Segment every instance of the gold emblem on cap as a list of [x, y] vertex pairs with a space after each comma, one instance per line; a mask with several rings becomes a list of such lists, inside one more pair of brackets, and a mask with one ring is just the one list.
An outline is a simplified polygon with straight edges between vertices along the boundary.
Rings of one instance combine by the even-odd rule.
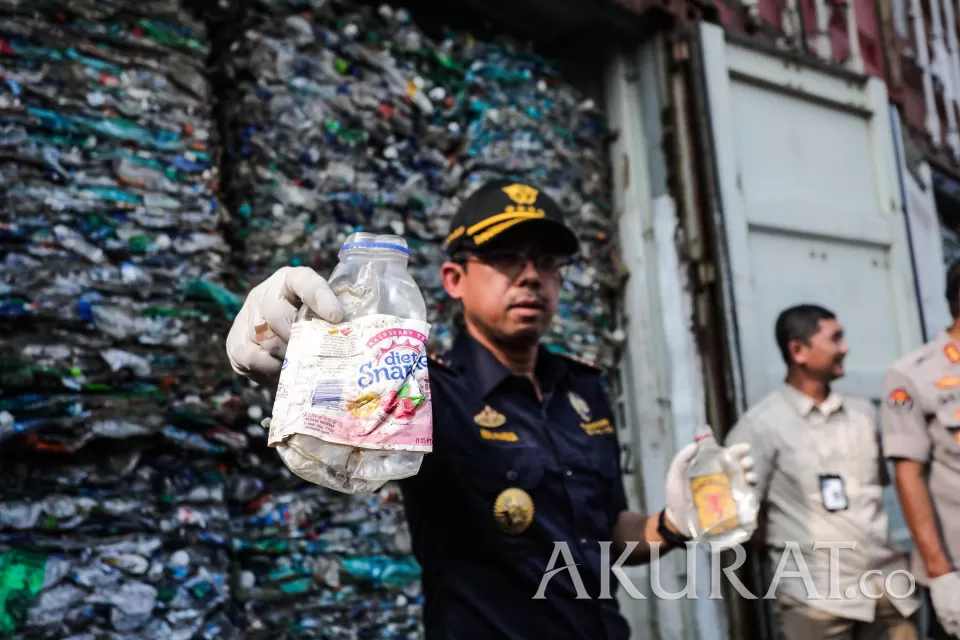
[[501, 530], [508, 534], [515, 535], [522, 533], [528, 528], [533, 521], [535, 511], [532, 499], [526, 492], [518, 488], [508, 488], [499, 494], [494, 504], [494, 518]]
[[477, 425], [487, 428], [496, 428], [500, 427], [506, 423], [506, 417], [489, 406], [488, 404], [483, 410], [474, 417], [474, 420]]
[[583, 397], [572, 391], [567, 394], [571, 405], [584, 422], [590, 422], [591, 418], [591, 412], [588, 404]]
[[524, 184], [513, 184], [503, 188], [503, 190], [511, 200], [520, 205], [531, 205], [536, 202], [538, 195], [538, 190]]

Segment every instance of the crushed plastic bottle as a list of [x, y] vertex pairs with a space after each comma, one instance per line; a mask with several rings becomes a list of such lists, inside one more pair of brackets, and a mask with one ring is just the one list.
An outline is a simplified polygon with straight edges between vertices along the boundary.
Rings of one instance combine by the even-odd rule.
[[742, 469], [715, 440], [712, 429], [708, 426], [701, 426], [696, 431], [697, 452], [686, 468], [686, 474], [690, 508], [687, 517], [688, 527], [696, 541], [717, 550], [727, 549], [743, 543], [750, 539], [756, 529], [759, 504], [755, 493], [747, 482]]
[[292, 472], [309, 481], [345, 493], [372, 493], [388, 482], [417, 474], [424, 456], [432, 448], [432, 416], [426, 350], [430, 332], [424, 300], [407, 269], [409, 251], [405, 240], [398, 236], [357, 233], [349, 236], [340, 251], [340, 260], [328, 282], [344, 308], [344, 321], [335, 325], [315, 316], [306, 305], [302, 306], [291, 331], [270, 424], [270, 441]]

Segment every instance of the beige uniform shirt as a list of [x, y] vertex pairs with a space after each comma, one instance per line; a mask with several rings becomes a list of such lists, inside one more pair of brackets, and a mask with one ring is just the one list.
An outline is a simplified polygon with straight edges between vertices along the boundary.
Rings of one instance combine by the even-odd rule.
[[[776, 585], [776, 594], [790, 596], [831, 614], [850, 619], [873, 622], [877, 602], [864, 593], [881, 594], [886, 577], [893, 572], [901, 572], [890, 579], [890, 596], [902, 596], [911, 591], [911, 582], [904, 572], [909, 568], [907, 554], [894, 548], [888, 530], [888, 518], [883, 501], [883, 485], [887, 481], [880, 452], [876, 410], [868, 401], [833, 393], [818, 408], [812, 399], [790, 385], [783, 385], [748, 411], [729, 435], [725, 443], [750, 442], [759, 480], [757, 489], [767, 511], [766, 538], [772, 578], [783, 561], [781, 574], [808, 575], [814, 589], [800, 577], [782, 577]], [[844, 510], [828, 511], [822, 495], [821, 477], [834, 476], [841, 478], [848, 505]], [[890, 597], [903, 616], [910, 616], [920, 608], [918, 596], [914, 593], [905, 598]], [[790, 543], [795, 543], [807, 570], [796, 561], [796, 553], [787, 552]], [[830, 549], [823, 544], [854, 543], [854, 548]], [[880, 571], [865, 578], [867, 571]]]
[[[956, 345], [944, 331], [931, 342], [893, 364], [884, 378], [884, 404], [882, 409], [883, 446], [886, 457], [913, 460], [930, 464], [929, 489], [933, 506], [941, 527], [941, 537], [947, 557], [956, 565], [960, 559], [960, 345]], [[919, 584], [926, 583], [926, 573], [919, 553], [914, 551], [912, 569]]]

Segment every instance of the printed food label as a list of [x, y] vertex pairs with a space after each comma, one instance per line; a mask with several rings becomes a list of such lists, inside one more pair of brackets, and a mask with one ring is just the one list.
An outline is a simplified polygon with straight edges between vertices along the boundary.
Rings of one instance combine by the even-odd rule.
[[338, 325], [315, 319], [294, 324], [283, 364], [270, 426], [269, 445], [274, 447], [293, 434], [309, 435], [328, 442], [361, 448], [429, 453], [432, 449], [432, 417], [426, 348], [430, 324], [378, 313]]
[[724, 474], [711, 474], [690, 479], [693, 498], [698, 516], [701, 531], [709, 531], [713, 533], [722, 533], [732, 529], [739, 525], [738, 510], [731, 489], [730, 478]]

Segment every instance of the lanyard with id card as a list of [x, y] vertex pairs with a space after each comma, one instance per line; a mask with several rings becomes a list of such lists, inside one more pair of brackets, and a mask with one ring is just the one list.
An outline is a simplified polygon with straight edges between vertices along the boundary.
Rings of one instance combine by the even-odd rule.
[[[821, 504], [827, 512], [834, 513], [844, 511], [850, 507], [843, 477], [835, 473], [827, 473], [825, 469], [833, 466], [833, 451], [829, 448], [826, 457], [820, 449], [824, 441], [818, 438], [815, 442], [811, 442], [812, 448], [816, 455], [818, 467], [818, 474]], [[824, 464], [825, 459], [830, 461], [829, 467]]]

